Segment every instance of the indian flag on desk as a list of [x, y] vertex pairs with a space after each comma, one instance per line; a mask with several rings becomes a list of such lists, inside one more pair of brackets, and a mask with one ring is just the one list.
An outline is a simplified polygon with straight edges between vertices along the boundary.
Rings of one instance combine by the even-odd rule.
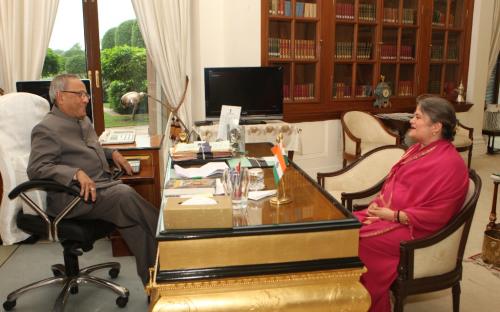
[[274, 156], [275, 160], [273, 170], [275, 182], [276, 186], [277, 185], [281, 179], [286, 169], [287, 163], [283, 154], [282, 147], [281, 149], [280, 145], [275, 145], [271, 150]]

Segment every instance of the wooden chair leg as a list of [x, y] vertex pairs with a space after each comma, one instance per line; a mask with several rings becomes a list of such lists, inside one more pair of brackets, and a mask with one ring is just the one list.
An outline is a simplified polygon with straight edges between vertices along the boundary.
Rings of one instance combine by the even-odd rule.
[[395, 301], [394, 302], [394, 312], [403, 312], [404, 308], [404, 299], [405, 299], [402, 295], [398, 294], [394, 294]]
[[460, 300], [460, 295], [461, 291], [460, 284], [458, 281], [452, 288], [453, 306], [453, 311], [455, 312], [459, 312]]
[[468, 169], [472, 168], [471, 167], [472, 150], [473, 146], [472, 148], [472, 144], [471, 146], [468, 153]]

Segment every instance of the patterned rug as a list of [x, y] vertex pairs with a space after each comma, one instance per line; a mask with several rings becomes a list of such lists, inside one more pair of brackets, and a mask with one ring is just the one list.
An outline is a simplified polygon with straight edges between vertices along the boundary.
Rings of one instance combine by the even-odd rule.
[[464, 262], [470, 262], [484, 267], [497, 277], [500, 278], [500, 267], [491, 265], [486, 263], [482, 260], [481, 253], [476, 254], [466, 259], [464, 259]]

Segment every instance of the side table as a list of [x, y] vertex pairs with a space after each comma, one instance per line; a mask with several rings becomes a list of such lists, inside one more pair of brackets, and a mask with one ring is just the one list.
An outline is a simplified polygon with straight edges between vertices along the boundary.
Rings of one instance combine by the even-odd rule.
[[[120, 178], [124, 183], [132, 187], [143, 197], [159, 209], [161, 202], [160, 164], [159, 157], [159, 153], [162, 143], [163, 135], [137, 135], [135, 143], [130, 144], [110, 145], [104, 145], [104, 147], [117, 149], [125, 158], [132, 159], [141, 159], [140, 172], [131, 176], [124, 175]], [[131, 253], [123, 239], [117, 231], [111, 233], [112, 252], [113, 256], [117, 257], [122, 256], [129, 256]]]
[[488, 154], [492, 154], [499, 153], [500, 151], [500, 149], [496, 149], [494, 148], [495, 140], [495, 136], [500, 136], [500, 129], [483, 129], [482, 132], [483, 135], [487, 135], [488, 136], [487, 147], [487, 152]]

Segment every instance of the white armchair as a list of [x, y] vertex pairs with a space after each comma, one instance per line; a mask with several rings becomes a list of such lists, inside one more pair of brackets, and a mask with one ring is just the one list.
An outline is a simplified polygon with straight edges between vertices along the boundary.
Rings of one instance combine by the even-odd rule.
[[[0, 139], [0, 171], [3, 182], [3, 191], [0, 209], [0, 235], [4, 244], [9, 245], [24, 240], [30, 236], [18, 228], [16, 224], [16, 216], [19, 210], [23, 208], [22, 201], [16, 199], [11, 201], [8, 197], [9, 192], [18, 185], [28, 180], [26, 169], [30, 152], [31, 132], [32, 128], [46, 115], [49, 110], [49, 103], [44, 99], [36, 95], [25, 93], [10, 93], [0, 97]], [[34, 192], [30, 194], [31, 199], [38, 203], [45, 201], [45, 196]], [[46, 206], [42, 202], [41, 206]]]
[[396, 146], [383, 146], [370, 151], [343, 169], [334, 172], [324, 173], [318, 173], [317, 176], [318, 183], [335, 198], [341, 201], [346, 208], [352, 211], [354, 205], [359, 206], [364, 206], [368, 204], [379, 191], [387, 175], [394, 164], [401, 158], [405, 151], [402, 147]]
[[468, 151], [468, 159], [467, 164], [469, 169], [471, 165], [472, 152], [473, 146], [473, 128], [468, 127], [458, 122], [457, 124], [456, 133], [453, 142], [452, 142], [456, 148], [458, 152]]
[[468, 193], [460, 211], [445, 227], [438, 232], [428, 237], [400, 243], [400, 259], [398, 267], [398, 276], [391, 286], [395, 299], [394, 312], [403, 312], [405, 298], [410, 295], [436, 291], [452, 287], [453, 305], [453, 311], [458, 312], [460, 300], [460, 281], [462, 277], [462, 262], [465, 248], [474, 213], [481, 189], [481, 179], [472, 169], [469, 173], [470, 179]]
[[368, 112], [358, 111], [350, 111], [344, 113], [341, 118], [341, 122], [343, 131], [343, 166], [345, 167], [347, 163], [355, 160], [367, 152], [381, 146], [388, 145], [399, 145], [400, 141], [400, 137], [386, 128], [381, 121]]

